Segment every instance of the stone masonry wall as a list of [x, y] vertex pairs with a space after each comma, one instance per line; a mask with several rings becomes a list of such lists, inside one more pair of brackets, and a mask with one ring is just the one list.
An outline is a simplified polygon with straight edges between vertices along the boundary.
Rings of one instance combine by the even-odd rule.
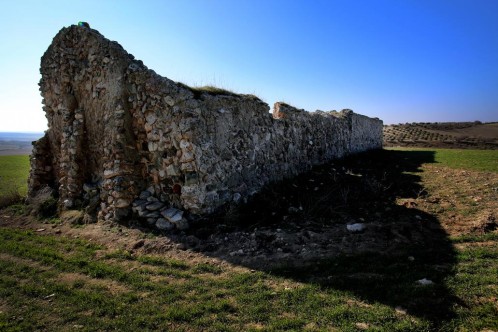
[[117, 43], [108, 40], [95, 30], [76, 25], [60, 30], [42, 58], [40, 87], [49, 128], [43, 138], [34, 144], [29, 183], [29, 197], [35, 197], [38, 191], [49, 185], [59, 193], [59, 210], [84, 208], [89, 218], [121, 221], [135, 216], [160, 229], [186, 228], [189, 214], [207, 214], [228, 203], [244, 201], [268, 183], [296, 175], [318, 164], [350, 154], [382, 147], [382, 121], [356, 114], [349, 110], [338, 112], [306, 112], [282, 103], [275, 103], [272, 115], [268, 105], [253, 95], [239, 95], [216, 89], [194, 89], [160, 76], [129, 54]]

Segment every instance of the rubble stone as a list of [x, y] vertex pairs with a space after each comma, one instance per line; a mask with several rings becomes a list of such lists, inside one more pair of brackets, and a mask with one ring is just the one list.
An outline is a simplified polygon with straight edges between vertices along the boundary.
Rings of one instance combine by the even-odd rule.
[[160, 218], [156, 221], [155, 225], [159, 230], [163, 230], [168, 231], [174, 229], [174, 225], [165, 219], [164, 218]]

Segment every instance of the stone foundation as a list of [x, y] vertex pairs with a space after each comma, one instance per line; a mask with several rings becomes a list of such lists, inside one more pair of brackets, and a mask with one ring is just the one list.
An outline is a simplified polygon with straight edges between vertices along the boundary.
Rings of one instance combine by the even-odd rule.
[[276, 103], [270, 115], [268, 105], [253, 95], [240, 95], [217, 89], [195, 89], [159, 76], [125, 51], [118, 43], [110, 41], [94, 30], [83, 27], [71, 26], [60, 31], [42, 58], [40, 87], [49, 128], [44, 137], [34, 144], [28, 194], [33, 198], [42, 187], [50, 186], [59, 193], [59, 210], [85, 208], [88, 215], [118, 221], [137, 216], [160, 229], [186, 228], [186, 214], [208, 214], [229, 203], [241, 203], [268, 183], [307, 171], [313, 166], [350, 154], [382, 147], [382, 121], [356, 114], [349, 110], [338, 112], [306, 112], [282, 103]]

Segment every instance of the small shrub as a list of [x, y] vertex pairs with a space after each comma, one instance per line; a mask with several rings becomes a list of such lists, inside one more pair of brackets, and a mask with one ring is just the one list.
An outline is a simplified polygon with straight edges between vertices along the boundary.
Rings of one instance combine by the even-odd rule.
[[11, 212], [15, 215], [21, 216], [19, 215], [25, 215], [27, 211], [26, 211], [27, 206], [25, 204], [19, 203], [15, 203], [15, 204], [8, 206], [7, 210]]
[[38, 214], [40, 217], [47, 218], [51, 217], [55, 215], [57, 211], [57, 201], [54, 197], [49, 197], [48, 199], [42, 202], [41, 203], [38, 210]]

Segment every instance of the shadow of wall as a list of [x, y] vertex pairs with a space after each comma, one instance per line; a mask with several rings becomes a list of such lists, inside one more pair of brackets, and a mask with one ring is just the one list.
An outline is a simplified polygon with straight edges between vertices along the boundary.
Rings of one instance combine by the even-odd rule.
[[[444, 279], [453, 273], [455, 254], [451, 244], [436, 217], [418, 209], [415, 199], [428, 195], [420, 181], [421, 164], [434, 163], [434, 151], [398, 151], [378, 150], [357, 155], [319, 167], [297, 177], [265, 188], [246, 205], [225, 211], [225, 216], [216, 216], [200, 221], [190, 232], [173, 234], [170, 239], [189, 249], [236, 264], [307, 283], [317, 284], [324, 288], [350, 292], [370, 303], [379, 302], [395, 307], [405, 308], [410, 314], [430, 320], [436, 327], [442, 320], [452, 318], [452, 306], [458, 301], [444, 284]], [[420, 285], [417, 281], [426, 278], [435, 283], [427, 286]]]

